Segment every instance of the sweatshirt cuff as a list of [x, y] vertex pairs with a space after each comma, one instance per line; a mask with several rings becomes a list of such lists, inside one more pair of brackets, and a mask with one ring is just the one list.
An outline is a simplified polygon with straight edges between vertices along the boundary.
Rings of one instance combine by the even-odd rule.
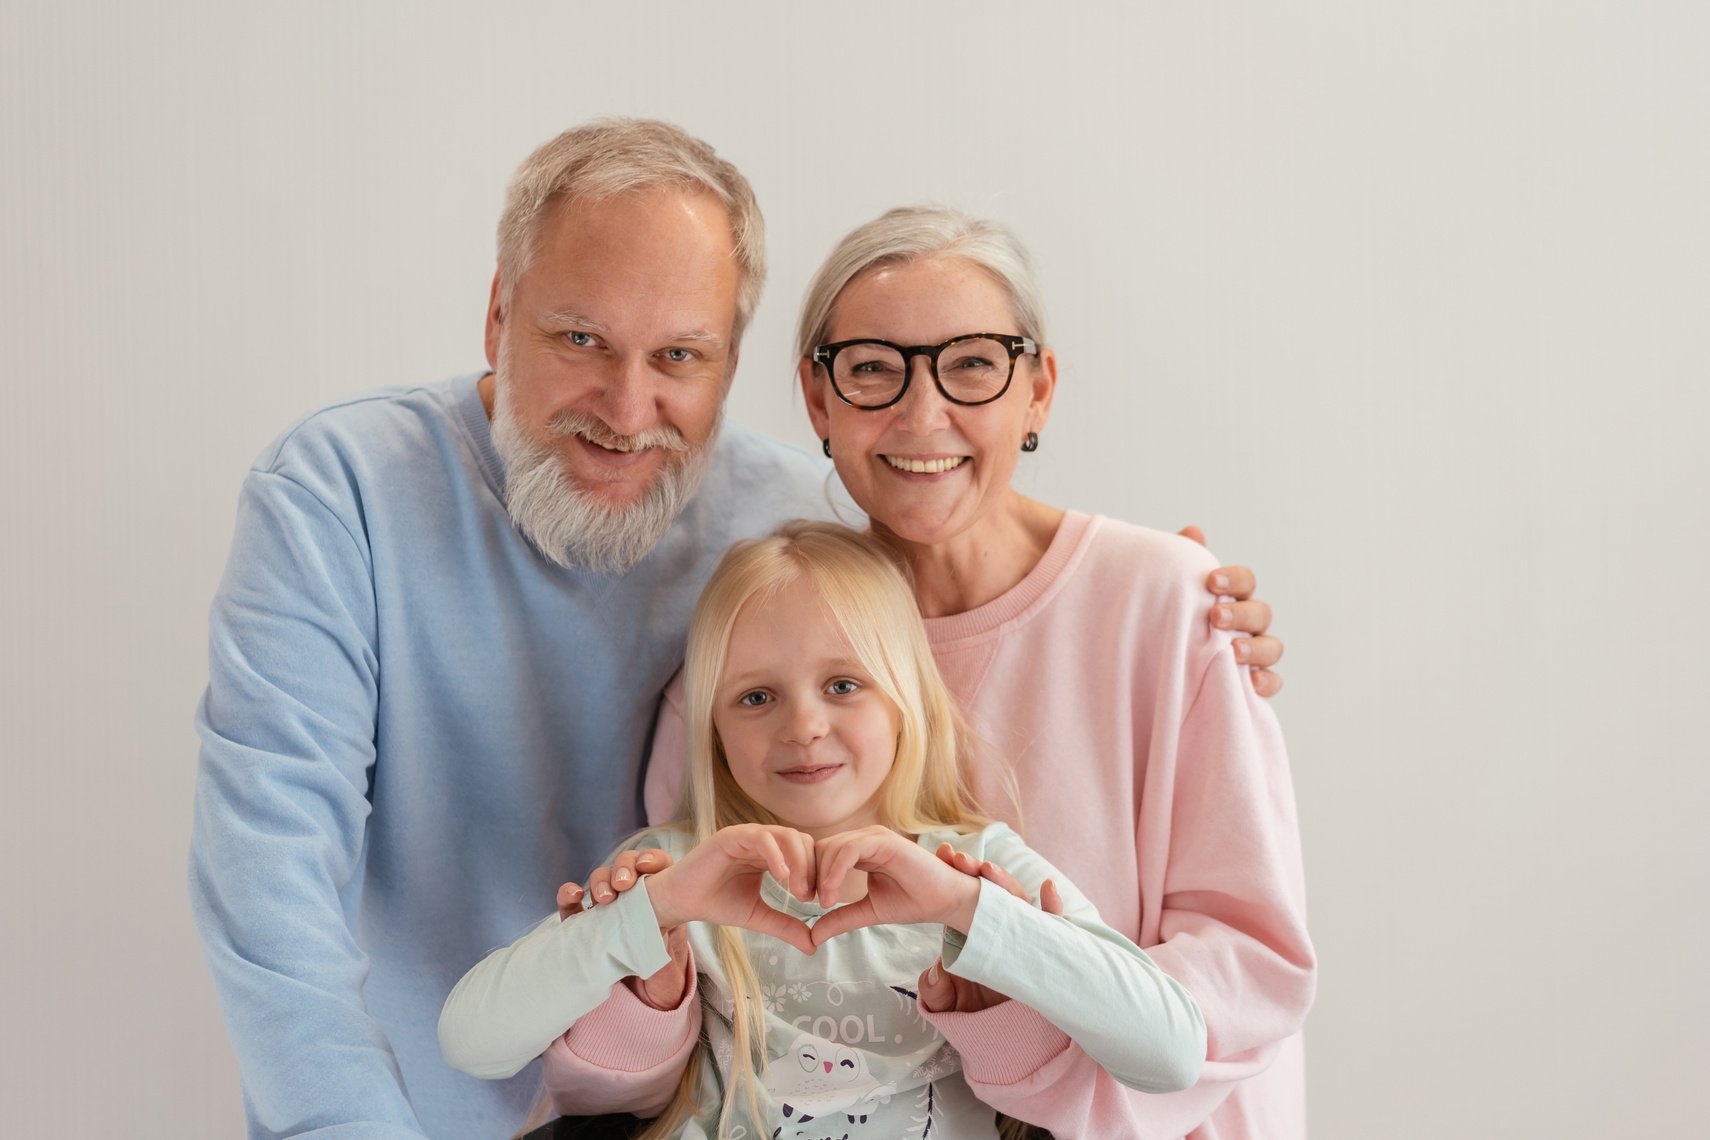
[[600, 1068], [632, 1073], [649, 1071], [681, 1057], [698, 1034], [698, 1025], [691, 1015], [698, 1003], [698, 977], [691, 961], [688, 971], [688, 983], [681, 1001], [673, 1010], [659, 1010], [645, 1003], [624, 981], [614, 984], [611, 995], [604, 1002], [575, 1022], [564, 1036], [565, 1043], [576, 1056]]
[[965, 1077], [971, 1082], [989, 1085], [1012, 1085], [1028, 1079], [1071, 1047], [1070, 1037], [1033, 1008], [1012, 999], [974, 1013], [920, 1011], [961, 1054]]

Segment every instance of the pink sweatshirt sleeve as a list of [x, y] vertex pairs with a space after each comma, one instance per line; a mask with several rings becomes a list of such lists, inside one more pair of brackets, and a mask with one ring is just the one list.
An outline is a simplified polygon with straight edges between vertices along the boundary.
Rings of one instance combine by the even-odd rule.
[[1273, 714], [1214, 638], [1214, 655], [1176, 734], [1159, 729], [1148, 760], [1147, 799], [1171, 805], [1165, 848], [1137, 851], [1141, 868], [1163, 862], [1159, 941], [1144, 947], [1155, 963], [1192, 993], [1206, 1021], [1207, 1060], [1198, 1083], [1186, 1091], [1153, 1095], [1123, 1087], [1071, 1042], [1049, 1053], [1055, 1030], [1047, 1021], [1034, 1037], [1035, 1052], [1017, 1050], [1016, 1026], [1001, 1022], [1025, 1018], [1021, 1010], [999, 1007], [966, 1017], [978, 1023], [957, 1042], [972, 1089], [995, 1108], [1050, 1129], [1058, 1138], [1122, 1136], [1184, 1137], [1205, 1122], [1241, 1081], [1265, 1070], [1284, 1039], [1299, 1031], [1314, 996], [1315, 958], [1306, 929], [1303, 873], [1294, 800], [1285, 747]]
[[690, 961], [689, 985], [680, 1004], [673, 1010], [658, 1010], [644, 1003], [624, 982], [613, 985], [611, 997], [576, 1022], [542, 1054], [544, 1084], [555, 1108], [560, 1114], [575, 1115], [628, 1112], [647, 1119], [665, 1109], [691, 1056], [700, 1031], [700, 1008], [697, 977]]
[[[1315, 959], [1305, 926], [1304, 880], [1294, 800], [1285, 747], [1274, 716], [1228, 653], [1226, 639], [1216, 636], [1196, 648], [1204, 674], [1183, 694], [1186, 711], [1154, 727], [1146, 765], [1145, 802], [1166, 807], [1161, 820], [1139, 830], [1137, 856], [1146, 890], [1161, 901], [1154, 930], [1140, 940], [1155, 963], [1192, 993], [1206, 1021], [1207, 1059], [1198, 1084], [1183, 1091], [1151, 1095], [1123, 1086], [1040, 1014], [1014, 1001], [978, 1013], [932, 1015], [962, 1056], [965, 1074], [975, 1094], [1001, 1112], [1047, 1127], [1058, 1137], [1187, 1136], [1206, 1123], [1242, 1081], [1266, 1069], [1284, 1040], [1299, 1031], [1314, 995]], [[1214, 1135], [1248, 1137], [1244, 1125]]]
[[979, 1100], [1010, 1116], [1047, 1128], [1059, 1140], [1124, 1136], [1181, 1137], [1206, 1118], [1227, 1095], [1228, 1089], [1201, 1082], [1189, 1090], [1153, 1096], [1121, 1085], [1039, 1012], [1020, 1002], [1008, 1001], [976, 1013], [938, 1013], [925, 1015], [961, 1053], [964, 1077]]

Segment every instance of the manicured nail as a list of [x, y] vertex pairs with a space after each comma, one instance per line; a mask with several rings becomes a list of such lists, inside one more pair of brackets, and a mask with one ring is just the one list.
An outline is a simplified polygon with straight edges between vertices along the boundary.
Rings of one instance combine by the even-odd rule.
[[613, 873], [612, 879], [615, 884], [625, 884], [631, 881], [632, 873], [626, 869], [619, 869]]
[[1247, 640], [1237, 640], [1234, 645], [1234, 653], [1238, 662], [1244, 663], [1248, 661], [1251, 655], [1250, 644]]
[[1212, 577], [1212, 585], [1215, 590], [1220, 593], [1227, 593], [1230, 585], [1228, 575], [1221, 573], [1215, 573]]
[[1213, 624], [1221, 628], [1229, 627], [1233, 619], [1232, 611], [1226, 606], [1216, 606], [1213, 611]]

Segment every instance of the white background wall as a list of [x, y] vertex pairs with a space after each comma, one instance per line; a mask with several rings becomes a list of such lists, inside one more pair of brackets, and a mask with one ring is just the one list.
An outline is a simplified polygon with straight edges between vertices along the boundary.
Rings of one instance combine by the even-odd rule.
[[1043, 447], [1019, 478], [1038, 497], [1166, 527], [1199, 522], [1225, 558], [1255, 563], [1290, 647], [1281, 712], [1296, 769], [1323, 982], [1308, 1037], [1316, 1138], [1680, 1136], [1695, 1131], [1710, 1043], [1706, 927], [1705, 567], [1709, 565], [1710, 17], [1692, 0], [1064, 4], [871, 2], [841, 4], [0, 3], [0, 351], [4, 374], [0, 861], [5, 887], [0, 1132], [27, 1137], [110, 1117], [131, 1137], [233, 1136], [242, 1130], [235, 1069], [187, 913], [183, 877], [208, 600], [223, 564], [238, 484], [254, 454], [295, 415], [344, 392], [478, 368], [494, 224], [509, 171], [540, 140], [601, 112], [670, 117], [710, 140], [752, 177], [769, 216], [775, 271], [732, 398], [735, 417], [811, 446], [791, 377], [788, 329], [805, 280], [837, 235], [892, 203], [943, 199], [1014, 224], [1041, 260], [1065, 374]]

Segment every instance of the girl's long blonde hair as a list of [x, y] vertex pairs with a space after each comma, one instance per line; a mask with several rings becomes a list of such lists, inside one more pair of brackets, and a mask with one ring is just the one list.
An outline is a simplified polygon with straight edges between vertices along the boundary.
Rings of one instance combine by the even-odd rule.
[[[782, 823], [754, 802], [736, 785], [713, 720], [713, 710], [731, 634], [739, 614], [749, 605], [763, 606], [782, 589], [804, 579], [813, 584], [863, 669], [898, 710], [900, 727], [895, 760], [882, 789], [880, 812], [886, 824], [907, 835], [944, 827], [967, 832], [987, 825], [964, 778], [964, 748], [971, 737], [939, 673], [905, 571], [891, 551], [872, 537], [836, 524], [796, 520], [764, 538], [738, 542], [726, 554], [700, 597], [691, 625], [685, 663], [689, 749], [687, 774], [678, 811], [679, 824], [697, 844], [724, 827], [748, 822]], [[731, 990], [734, 1046], [718, 1133], [728, 1133], [731, 1108], [741, 1094], [758, 1120], [757, 1072], [766, 1064], [764, 1007], [756, 973], [739, 932], [720, 926], [715, 935], [719, 960]], [[646, 1140], [669, 1138], [696, 1109], [706, 1043], [704, 1036], [671, 1103], [642, 1137]]]

